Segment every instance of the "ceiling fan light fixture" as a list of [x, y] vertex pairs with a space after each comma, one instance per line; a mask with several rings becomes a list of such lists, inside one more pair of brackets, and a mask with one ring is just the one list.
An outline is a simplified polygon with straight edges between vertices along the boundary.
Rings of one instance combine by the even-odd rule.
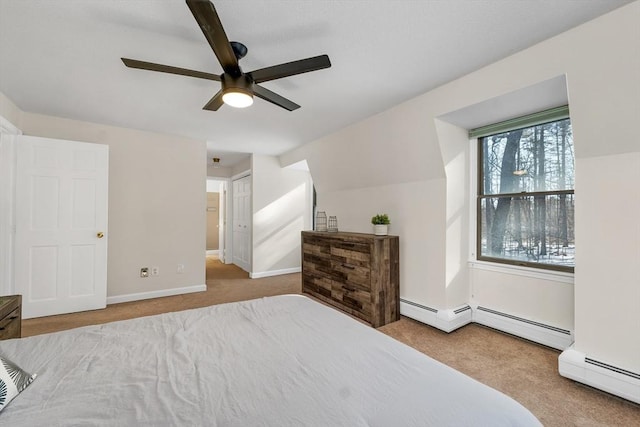
[[186, 0], [187, 5], [216, 57], [223, 71], [221, 75], [125, 58], [121, 58], [125, 66], [134, 68], [193, 77], [220, 82], [222, 90], [218, 90], [202, 109], [210, 111], [217, 111], [225, 104], [235, 108], [246, 108], [253, 104], [254, 95], [268, 102], [290, 111], [298, 110], [299, 105], [261, 86], [261, 83], [331, 67], [331, 62], [326, 54], [266, 67], [248, 72], [243, 72], [238, 61], [246, 55], [248, 50], [244, 44], [234, 41], [229, 41], [214, 5], [210, 0]]
[[253, 95], [247, 92], [242, 91], [237, 88], [230, 88], [223, 93], [222, 99], [224, 103], [232, 107], [237, 108], [245, 108], [251, 106], [253, 103]]

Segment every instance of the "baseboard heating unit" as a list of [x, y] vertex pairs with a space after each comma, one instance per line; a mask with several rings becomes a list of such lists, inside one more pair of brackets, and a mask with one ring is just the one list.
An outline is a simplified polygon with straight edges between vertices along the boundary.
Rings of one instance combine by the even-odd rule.
[[634, 402], [640, 403], [640, 373], [630, 371], [588, 357], [583, 353], [577, 351], [571, 346], [562, 353], [559, 357], [559, 372], [562, 376], [608, 392]]
[[470, 306], [466, 304], [454, 309], [440, 310], [400, 298], [400, 310], [401, 314], [408, 317], [447, 332], [450, 332], [472, 322], [472, 310]]
[[473, 311], [473, 321], [480, 324], [527, 339], [554, 348], [561, 350], [567, 349], [574, 341], [571, 331], [520, 317], [481, 306], [477, 306]]
[[561, 350], [567, 349], [574, 341], [571, 331], [505, 313], [485, 307], [479, 306], [474, 308], [466, 304], [453, 309], [440, 310], [401, 298], [400, 303], [401, 314], [446, 332], [450, 332], [472, 322], [480, 324], [505, 332], [554, 348]]

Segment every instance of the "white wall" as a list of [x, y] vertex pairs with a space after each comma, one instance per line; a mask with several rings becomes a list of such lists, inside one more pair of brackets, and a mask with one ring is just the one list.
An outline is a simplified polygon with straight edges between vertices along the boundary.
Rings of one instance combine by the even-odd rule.
[[544, 319], [545, 324], [570, 331], [574, 331], [574, 285], [573, 280], [555, 280], [551, 277], [547, 278], [533, 277], [528, 274], [518, 274], [521, 270], [514, 268], [498, 268], [499, 271], [483, 268], [476, 265], [470, 271], [470, 281], [471, 305], [480, 306], [512, 314], [520, 314], [525, 313], [526, 318], [533, 319]]
[[251, 277], [262, 277], [270, 275], [299, 271], [301, 264], [300, 231], [311, 229], [311, 202], [312, 186], [310, 174], [305, 171], [282, 168], [277, 157], [261, 155], [252, 155], [252, 206], [253, 210], [252, 267]]
[[[132, 294], [166, 291], [205, 284], [206, 176], [206, 142], [171, 136], [34, 114], [24, 112], [22, 116], [22, 130], [27, 135], [107, 144], [110, 148], [109, 173], [109, 194], [108, 297], [120, 297]], [[159, 266], [160, 275], [155, 277], [140, 278], [140, 267]], [[177, 274], [177, 264], [184, 264], [184, 273]]]
[[469, 302], [470, 298], [468, 259], [471, 243], [469, 237], [470, 211], [471, 177], [471, 153], [467, 130], [440, 120], [434, 119], [435, 124], [445, 169], [446, 185], [445, 225], [446, 229], [445, 240], [446, 249], [445, 254], [445, 276], [446, 302], [445, 307], [453, 308]]
[[[635, 140], [637, 145], [635, 153], [579, 158], [576, 167], [576, 203], [576, 211], [584, 214], [576, 215], [576, 280], [575, 298], [576, 350], [616, 366], [625, 367], [634, 372], [640, 372], [640, 144], [635, 128], [637, 121], [627, 124], [628, 134], [618, 136]], [[608, 139], [606, 144], [617, 145], [617, 139]], [[636, 103], [640, 98], [640, 94], [636, 89]], [[636, 106], [637, 118], [640, 118], [640, 109]], [[636, 80], [640, 74], [640, 70], [636, 69]]]
[[445, 235], [445, 212], [440, 208], [445, 202], [444, 178], [382, 186], [348, 189], [323, 193], [318, 192], [317, 205], [319, 210], [337, 216], [339, 229], [345, 231], [372, 233], [371, 217], [378, 213], [388, 213], [391, 223], [388, 234], [400, 236], [400, 296], [420, 304], [441, 307], [446, 305], [445, 287], [428, 286], [429, 283], [443, 283], [445, 279], [444, 271], [445, 257], [441, 243]]
[[0, 115], [10, 122], [14, 126], [21, 128], [21, 121], [22, 111], [7, 97], [0, 91]]
[[[482, 305], [542, 323], [575, 330], [575, 349], [595, 358], [640, 373], [638, 274], [634, 267], [638, 265], [638, 179], [629, 170], [638, 170], [637, 153], [640, 149], [637, 137], [640, 93], [640, 42], [638, 22], [640, 1], [626, 6], [415, 98], [377, 115], [281, 156], [282, 164], [290, 164], [306, 158], [316, 185], [320, 207], [337, 216], [343, 230], [368, 231], [364, 223], [375, 211], [391, 211], [394, 234], [399, 234], [401, 242], [401, 296], [440, 309], [453, 308], [466, 294]], [[540, 83], [566, 74], [576, 153], [576, 252], [575, 297], [572, 284], [536, 277], [521, 280], [522, 276], [464, 268], [463, 250], [471, 251], [472, 241], [465, 232], [464, 209], [470, 209], [470, 201], [464, 202], [465, 194], [474, 194], [465, 176], [469, 156], [464, 133], [437, 120], [451, 113]], [[626, 226], [609, 226], [606, 232], [598, 232], [596, 227], [606, 223]], [[612, 209], [604, 203], [620, 203], [625, 209]], [[411, 226], [399, 222], [399, 218], [412, 217]], [[597, 167], [602, 161], [608, 168]], [[628, 169], [619, 174], [621, 165]]]

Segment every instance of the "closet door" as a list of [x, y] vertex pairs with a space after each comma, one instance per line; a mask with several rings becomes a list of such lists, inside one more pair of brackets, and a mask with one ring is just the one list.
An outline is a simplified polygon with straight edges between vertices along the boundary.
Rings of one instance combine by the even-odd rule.
[[233, 181], [233, 263], [237, 265], [247, 272], [251, 272], [251, 221], [252, 217], [251, 212], [251, 177], [247, 176]]
[[14, 220], [15, 216], [14, 205], [15, 183], [15, 155], [16, 137], [23, 133], [4, 117], [0, 115], [0, 295], [10, 295], [15, 294], [13, 277], [14, 261]]
[[17, 141], [16, 187], [15, 203], [16, 223], [15, 246], [15, 291], [23, 296], [23, 314], [25, 318], [104, 308], [106, 304], [107, 246], [108, 146], [104, 145], [22, 136]]

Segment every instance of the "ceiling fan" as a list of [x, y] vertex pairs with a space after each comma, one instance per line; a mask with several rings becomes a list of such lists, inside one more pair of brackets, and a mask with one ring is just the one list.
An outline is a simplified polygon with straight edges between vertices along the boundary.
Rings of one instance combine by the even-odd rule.
[[120, 58], [127, 67], [181, 75], [217, 81], [221, 82], [221, 88], [202, 109], [216, 111], [224, 104], [239, 108], [249, 107], [253, 102], [253, 95], [290, 111], [300, 108], [301, 106], [259, 85], [259, 83], [331, 67], [328, 55], [322, 55], [272, 66], [244, 73], [241, 69], [238, 61], [245, 56], [248, 50], [245, 45], [239, 42], [229, 41], [213, 4], [208, 0], [186, 0], [187, 4], [224, 71], [221, 75], [125, 58]]

